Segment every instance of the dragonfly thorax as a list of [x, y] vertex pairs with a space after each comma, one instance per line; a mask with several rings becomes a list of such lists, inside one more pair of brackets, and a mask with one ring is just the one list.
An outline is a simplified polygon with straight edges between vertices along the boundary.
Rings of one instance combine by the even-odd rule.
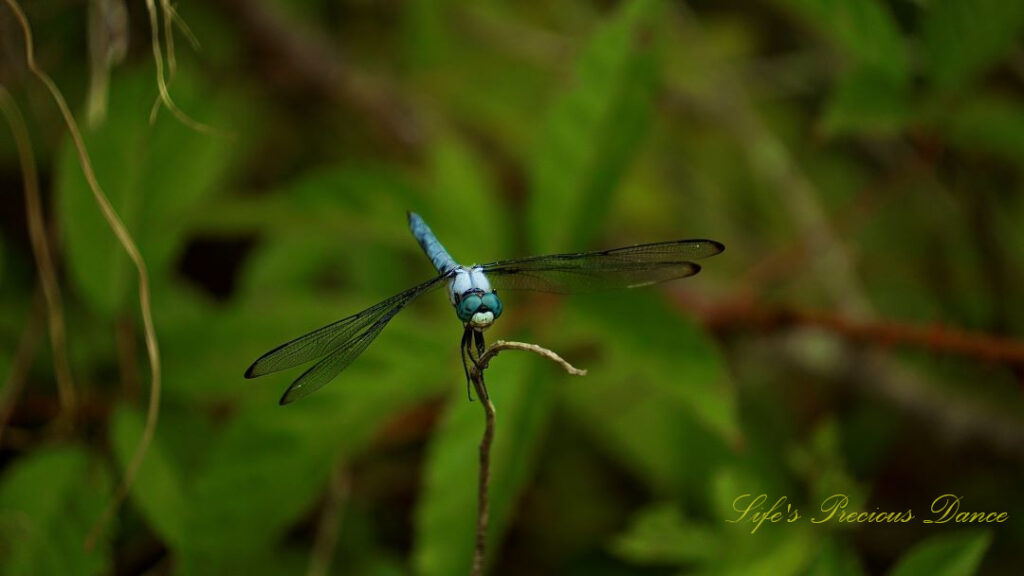
[[482, 331], [489, 327], [502, 313], [503, 306], [496, 292], [492, 290], [489, 282], [480, 267], [469, 268], [461, 267], [456, 270], [451, 282], [449, 291], [450, 299], [460, 320], [478, 330]]

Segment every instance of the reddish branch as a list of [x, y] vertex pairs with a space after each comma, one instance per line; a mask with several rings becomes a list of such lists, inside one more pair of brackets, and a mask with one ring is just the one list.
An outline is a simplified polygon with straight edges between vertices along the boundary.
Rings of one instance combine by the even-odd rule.
[[697, 314], [702, 323], [709, 329], [715, 331], [750, 330], [770, 331], [797, 326], [821, 328], [853, 340], [884, 346], [902, 345], [923, 348], [934, 352], [959, 355], [985, 361], [1024, 366], [1024, 341], [964, 330], [938, 324], [924, 325], [888, 320], [856, 320], [835, 312], [782, 307], [766, 307], [747, 300], [735, 300], [717, 304], [698, 303], [687, 299], [686, 306]]

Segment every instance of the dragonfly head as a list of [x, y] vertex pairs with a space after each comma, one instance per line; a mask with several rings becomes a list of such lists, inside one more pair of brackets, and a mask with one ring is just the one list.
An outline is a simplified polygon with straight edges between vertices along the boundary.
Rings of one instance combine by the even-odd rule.
[[467, 292], [458, 297], [455, 306], [458, 317], [465, 323], [480, 331], [485, 330], [502, 314], [503, 306], [496, 292], [492, 291], [486, 292], [476, 289]]

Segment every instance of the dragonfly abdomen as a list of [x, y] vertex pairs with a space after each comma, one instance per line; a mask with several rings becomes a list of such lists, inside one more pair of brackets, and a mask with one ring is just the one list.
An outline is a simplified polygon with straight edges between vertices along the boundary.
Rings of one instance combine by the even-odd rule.
[[410, 230], [439, 273], [443, 275], [459, 266], [446, 250], [423, 219], [417, 214], [411, 211], [408, 213]]

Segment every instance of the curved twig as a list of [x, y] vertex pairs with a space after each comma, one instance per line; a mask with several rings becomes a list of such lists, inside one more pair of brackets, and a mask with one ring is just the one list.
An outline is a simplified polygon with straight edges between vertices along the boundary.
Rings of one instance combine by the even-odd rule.
[[93, 527], [86, 541], [86, 547], [90, 549], [109, 519], [116, 511], [126, 496], [132, 485], [155, 433], [161, 394], [161, 374], [159, 350], [151, 311], [149, 277], [145, 262], [132, 237], [120, 219], [101, 187], [93, 170], [85, 143], [76, 121], [60, 90], [50, 76], [38, 66], [35, 59], [31, 28], [26, 15], [17, 0], [5, 0], [22, 29], [25, 39], [25, 55], [27, 67], [44, 85], [55, 102], [64, 120], [78, 156], [80, 166], [91, 191], [105, 219], [137, 270], [140, 308], [151, 372], [151, 388], [145, 426], [142, 437], [125, 471], [123, 480], [113, 500]]
[[327, 496], [320, 515], [314, 540], [310, 564], [306, 572], [307, 576], [325, 576], [329, 574], [337, 543], [339, 527], [339, 517], [351, 490], [351, 478], [344, 458], [339, 458], [334, 467]]
[[0, 441], [2, 441], [7, 425], [19, 396], [23, 390], [27, 375], [35, 356], [41, 330], [43, 311], [41, 299], [37, 293], [30, 310], [18, 346], [11, 363], [11, 367], [3, 386], [0, 390]]
[[18, 151], [26, 203], [26, 211], [30, 240], [46, 305], [54, 368], [63, 421], [73, 426], [76, 398], [72, 375], [68, 358], [63, 307], [53, 254], [47, 237], [44, 213], [40, 196], [38, 177], [30, 137], [23, 118], [14, 99], [4, 87], [0, 84], [0, 109], [10, 125]]
[[[150, 123], [155, 122], [157, 112], [159, 108], [158, 103], [162, 103], [181, 123], [198, 132], [214, 135], [226, 136], [227, 134], [192, 118], [179, 108], [170, 95], [168, 84], [169, 80], [164, 68], [164, 55], [160, 43], [160, 22], [157, 8], [153, 0], [145, 0], [152, 37], [151, 43], [156, 72], [156, 80], [159, 93], [150, 115]], [[176, 68], [173, 39], [173, 25], [174, 13], [168, 10], [169, 2], [162, 0], [161, 5], [164, 11], [162, 15], [164, 24], [165, 40], [168, 54], [167, 58], [172, 78]]]
[[554, 352], [535, 344], [500, 340], [490, 345], [477, 360], [477, 364], [470, 367], [470, 377], [485, 414], [485, 428], [479, 451], [480, 463], [478, 481], [478, 511], [476, 527], [476, 541], [471, 576], [479, 576], [483, 574], [489, 513], [490, 453], [494, 435], [495, 409], [484, 385], [483, 371], [489, 366], [489, 362], [503, 350], [516, 350], [532, 352], [559, 364], [568, 374], [580, 376], [586, 375], [587, 371], [576, 368]]

